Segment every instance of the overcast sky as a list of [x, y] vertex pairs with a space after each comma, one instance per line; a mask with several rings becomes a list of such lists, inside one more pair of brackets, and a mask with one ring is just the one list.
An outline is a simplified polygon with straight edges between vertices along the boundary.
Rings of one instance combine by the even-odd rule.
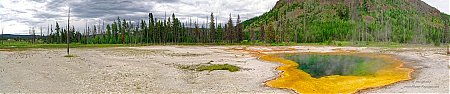
[[[65, 26], [67, 23], [67, 12], [70, 6], [72, 13], [71, 25], [73, 25], [78, 29], [84, 28], [86, 23], [90, 25], [97, 24], [102, 22], [109, 23], [119, 16], [128, 20], [132, 20], [134, 21], [148, 18], [148, 13], [152, 12], [156, 18], [162, 19], [165, 15], [169, 16], [173, 13], [183, 21], [196, 20], [204, 24], [212, 11], [218, 19], [219, 23], [224, 22], [228, 19], [229, 14], [231, 13], [235, 21], [237, 14], [240, 14], [242, 21], [259, 15], [270, 10], [273, 7], [277, 0], [0, 0], [0, 27], [5, 27], [5, 34], [28, 34], [29, 27], [35, 27], [35, 29], [39, 31], [42, 26], [45, 32], [48, 24], [55, 24], [55, 20], [59, 22], [61, 26]], [[450, 14], [449, 5], [449, 0], [422, 0], [448, 14]]]

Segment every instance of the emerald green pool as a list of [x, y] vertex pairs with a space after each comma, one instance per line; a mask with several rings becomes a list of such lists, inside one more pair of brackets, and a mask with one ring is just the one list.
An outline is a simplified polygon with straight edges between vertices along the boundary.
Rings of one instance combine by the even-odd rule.
[[336, 75], [347, 76], [368, 76], [372, 75], [379, 70], [386, 66], [388, 63], [380, 59], [365, 57], [354, 55], [331, 55], [311, 54], [285, 54], [280, 56], [284, 57], [286, 59], [294, 61], [298, 63], [299, 65], [298, 69], [302, 70], [308, 73], [313, 77], [316, 78], [320, 78], [326, 76]]

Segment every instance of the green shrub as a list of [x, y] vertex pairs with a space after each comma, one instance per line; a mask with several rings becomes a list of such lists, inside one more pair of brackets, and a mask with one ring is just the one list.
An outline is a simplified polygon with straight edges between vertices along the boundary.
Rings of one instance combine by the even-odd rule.
[[206, 71], [222, 70], [227, 70], [231, 72], [235, 72], [240, 70], [240, 68], [236, 66], [227, 64], [214, 64], [210, 65], [202, 65], [200, 66], [195, 70], [200, 71], [204, 71], [208, 70]]
[[244, 40], [240, 42], [242, 43], [240, 44], [250, 44], [249, 40]]

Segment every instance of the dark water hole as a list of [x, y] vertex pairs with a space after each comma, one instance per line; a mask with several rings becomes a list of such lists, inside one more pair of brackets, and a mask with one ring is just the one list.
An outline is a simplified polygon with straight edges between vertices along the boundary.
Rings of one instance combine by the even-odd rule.
[[379, 70], [386, 66], [388, 63], [383, 60], [374, 58], [365, 57], [354, 55], [330, 55], [310, 54], [287, 54], [283, 55], [280, 55], [286, 59], [294, 61], [298, 63], [299, 65], [298, 69], [302, 70], [308, 73], [313, 77], [316, 78], [320, 78], [326, 76], [336, 75], [347, 76], [368, 76], [372, 75]]

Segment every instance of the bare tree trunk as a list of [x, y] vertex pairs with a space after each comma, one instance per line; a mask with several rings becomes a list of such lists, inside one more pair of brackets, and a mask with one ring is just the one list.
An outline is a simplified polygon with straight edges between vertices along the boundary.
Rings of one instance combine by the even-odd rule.
[[66, 35], [67, 49], [67, 55], [70, 55], [70, 37], [69, 39], [70, 35], [69, 37], [70, 29], [70, 9], [69, 7], [68, 18], [68, 23], [67, 28], [68, 26], [66, 34], [67, 36]]
[[35, 42], [35, 36], [36, 38], [35, 34], [35, 30], [33, 26], [32, 31], [32, 39], [33, 37], [32, 41], [33, 45]]
[[40, 30], [40, 35], [38, 39], [39, 41], [39, 39], [44, 40], [43, 37], [43, 29], [41, 25]]

